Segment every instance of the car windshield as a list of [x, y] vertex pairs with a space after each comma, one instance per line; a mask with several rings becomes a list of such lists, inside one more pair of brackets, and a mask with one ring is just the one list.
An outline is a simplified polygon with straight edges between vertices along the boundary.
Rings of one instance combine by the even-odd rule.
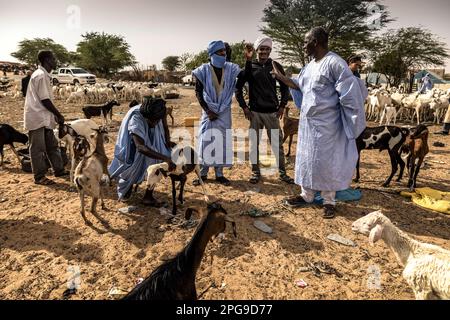
[[86, 70], [82, 69], [71, 69], [72, 73], [75, 74], [87, 74], [88, 72]]

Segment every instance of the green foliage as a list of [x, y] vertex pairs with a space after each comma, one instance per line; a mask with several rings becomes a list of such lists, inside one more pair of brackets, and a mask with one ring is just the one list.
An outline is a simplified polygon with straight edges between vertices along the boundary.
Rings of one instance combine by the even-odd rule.
[[116, 72], [125, 67], [134, 65], [136, 63], [134, 57], [130, 52], [130, 47], [123, 37], [121, 36], [95, 32], [89, 32], [81, 36], [84, 38], [78, 45], [77, 49], [78, 59], [78, 65], [92, 72], [106, 76], [110, 75], [112, 72]]
[[168, 56], [162, 60], [162, 64], [165, 69], [172, 72], [176, 70], [177, 68], [181, 66], [181, 64], [180, 57], [176, 56]]
[[30, 65], [38, 66], [38, 61], [37, 57], [40, 50], [52, 50], [58, 62], [58, 66], [62, 66], [71, 63], [73, 58], [73, 55], [67, 51], [67, 49], [63, 46], [54, 42], [51, 38], [36, 38], [31, 40], [25, 39], [18, 43], [18, 51], [11, 53], [11, 55], [20, 61]]
[[371, 45], [371, 53], [373, 62], [373, 71], [384, 74], [392, 85], [398, 86], [402, 79], [407, 77], [408, 71], [412, 71], [434, 66], [441, 66], [445, 65], [445, 59], [450, 57], [445, 43], [441, 42], [438, 37], [427, 30], [420, 27], [409, 27], [396, 30], [390, 30], [380, 36], [375, 38]]
[[[303, 67], [307, 62], [303, 52], [303, 46], [305, 34], [314, 27], [321, 26], [327, 29], [330, 35], [329, 45], [331, 50], [345, 58], [351, 54], [366, 47], [372, 33], [384, 27], [391, 20], [384, 6], [379, 4], [377, 0], [271, 0], [264, 10], [263, 22], [267, 24], [260, 30], [266, 35], [270, 37], [280, 45], [279, 52], [282, 59], [287, 62], [295, 64], [300, 63]], [[370, 20], [375, 18], [376, 24], [371, 24]]]

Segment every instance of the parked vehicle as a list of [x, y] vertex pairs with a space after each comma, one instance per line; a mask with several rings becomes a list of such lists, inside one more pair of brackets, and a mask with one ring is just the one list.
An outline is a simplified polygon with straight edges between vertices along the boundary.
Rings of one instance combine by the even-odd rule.
[[52, 81], [54, 85], [63, 84], [74, 84], [72, 85], [81, 84], [81, 85], [88, 84], [96, 84], [96, 76], [81, 68], [60, 68], [59, 70], [52, 73]]

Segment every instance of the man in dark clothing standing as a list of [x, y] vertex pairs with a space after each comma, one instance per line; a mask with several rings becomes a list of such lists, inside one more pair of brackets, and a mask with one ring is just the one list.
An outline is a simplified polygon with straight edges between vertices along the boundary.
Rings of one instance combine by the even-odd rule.
[[357, 55], [353, 55], [348, 58], [347, 62], [351, 71], [357, 78], [361, 78], [360, 73], [363, 64], [361, 56]]
[[[270, 54], [272, 50], [272, 40], [269, 38], [261, 38], [256, 41], [255, 45], [257, 56], [257, 60], [252, 62], [253, 51], [254, 49], [247, 45], [245, 50], [247, 62], [244, 71], [239, 75], [236, 90], [236, 98], [244, 112], [245, 116], [250, 122], [250, 135], [256, 132], [256, 142], [251, 137], [251, 150], [252, 176], [249, 182], [256, 184], [261, 180], [261, 174], [259, 164], [259, 145], [261, 138], [262, 131], [265, 127], [273, 151], [276, 157], [281, 181], [292, 184], [295, 181], [286, 174], [283, 144], [283, 135], [281, 131], [279, 120], [283, 118], [284, 110], [289, 100], [289, 88], [283, 83], [279, 82], [281, 93], [281, 101], [279, 101], [277, 93], [277, 80], [272, 76], [273, 66], [273, 62], [284, 73], [282, 66], [270, 58]], [[243, 88], [247, 81], [249, 85], [249, 107], [244, 99]], [[278, 132], [278, 141], [272, 141], [272, 132]]]
[[24, 99], [26, 96], [26, 94], [28, 86], [32, 73], [31, 71], [27, 71], [27, 73], [26, 77], [23, 78], [21, 82], [22, 85], [21, 88]]

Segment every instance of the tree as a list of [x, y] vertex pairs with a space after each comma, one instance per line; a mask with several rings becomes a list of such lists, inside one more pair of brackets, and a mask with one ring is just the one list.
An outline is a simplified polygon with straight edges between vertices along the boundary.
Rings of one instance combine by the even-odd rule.
[[176, 70], [181, 64], [180, 57], [178, 56], [168, 56], [162, 60], [162, 64], [165, 69], [172, 72]]
[[65, 47], [59, 44], [55, 43], [53, 39], [47, 38], [36, 38], [31, 40], [25, 39], [19, 42], [18, 48], [19, 47], [18, 51], [11, 53], [11, 57], [12, 56], [21, 61], [29, 65], [37, 66], [38, 64], [37, 57], [40, 50], [51, 50], [54, 54], [58, 62], [58, 66], [66, 65], [72, 62], [73, 55], [69, 53]]
[[193, 57], [193, 54], [189, 53], [184, 53], [179, 57], [180, 65], [180, 69], [184, 71], [189, 71], [188, 66], [187, 66], [189, 62]]
[[280, 45], [279, 54], [284, 61], [295, 64], [300, 63], [303, 67], [307, 62], [303, 50], [304, 36], [312, 27], [323, 26], [329, 33], [330, 39], [329, 43], [330, 49], [345, 58], [354, 52], [365, 48], [373, 32], [379, 30], [392, 20], [383, 5], [379, 4], [377, 0], [272, 0], [264, 10], [263, 22], [268, 24], [260, 30], [266, 35], [270, 37]]
[[208, 62], [209, 61], [209, 57], [208, 54], [206, 50], [204, 50], [199, 53], [193, 56], [190, 60], [186, 65], [187, 70], [193, 70], [197, 68], [203, 64]]
[[387, 77], [391, 85], [398, 86], [402, 80], [406, 79], [409, 74], [414, 74], [414, 72], [427, 67], [445, 65], [445, 59], [450, 57], [446, 44], [441, 41], [438, 37], [427, 30], [420, 27], [409, 27], [396, 30], [390, 30], [380, 36], [375, 38], [371, 45], [371, 50], [372, 60], [374, 61], [373, 70], [383, 74]]
[[77, 51], [79, 59], [78, 65], [93, 72], [106, 76], [110, 75], [112, 72], [116, 72], [125, 67], [135, 65], [135, 57], [130, 52], [130, 47], [123, 37], [121, 36], [95, 32], [89, 32], [81, 36], [83, 39], [77, 46]]

